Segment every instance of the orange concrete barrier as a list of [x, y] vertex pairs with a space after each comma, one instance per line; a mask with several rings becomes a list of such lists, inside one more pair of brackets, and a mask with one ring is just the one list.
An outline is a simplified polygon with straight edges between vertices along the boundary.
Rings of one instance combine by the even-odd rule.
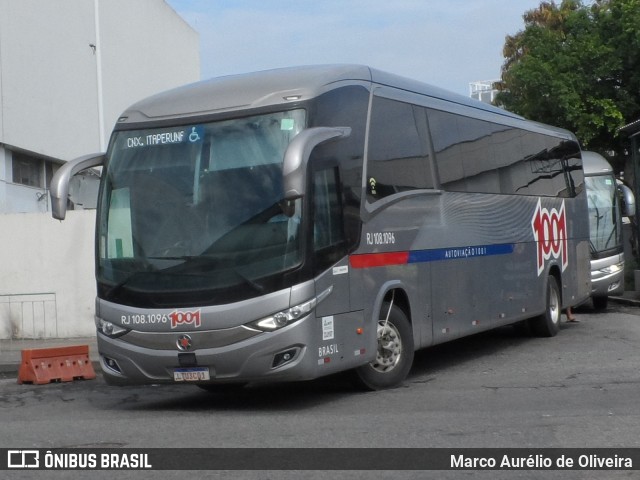
[[33, 349], [21, 350], [22, 360], [19, 370], [18, 379], [19, 384], [25, 383], [44, 384], [57, 381], [68, 382], [77, 379], [94, 379], [96, 375], [89, 357], [89, 347], [84, 345], [53, 348]]

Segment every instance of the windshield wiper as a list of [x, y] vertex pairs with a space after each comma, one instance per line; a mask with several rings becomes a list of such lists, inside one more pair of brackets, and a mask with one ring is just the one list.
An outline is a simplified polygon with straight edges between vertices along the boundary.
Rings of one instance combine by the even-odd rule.
[[131, 281], [135, 278], [139, 276], [144, 274], [157, 273], [156, 269], [149, 266], [149, 270], [142, 270], [134, 272], [126, 277], [121, 281], [116, 284], [108, 290], [107, 295], [108, 297], [112, 298], [122, 290], [122, 288], [126, 286]]
[[199, 258], [201, 258], [201, 256], [193, 255], [183, 255], [181, 256], [153, 256], [147, 257], [148, 259], [157, 260], [162, 260], [175, 261], [179, 260], [188, 261]]
[[179, 255], [177, 256], [152, 256], [146, 258], [153, 260], [179, 261], [183, 261], [184, 263], [177, 265], [171, 266], [165, 270], [178, 269], [186, 264], [199, 263], [207, 265], [208, 264], [215, 264], [219, 262], [220, 258], [212, 255]]
[[[205, 255], [185, 255], [181, 256], [153, 257], [147, 257], [156, 260], [161, 260], [176, 261], [181, 260], [185, 262], [165, 270], [184, 268], [186, 264], [198, 263], [215, 265], [219, 263], [219, 258]], [[224, 267], [225, 270], [233, 272], [247, 285], [259, 293], [264, 293], [264, 287], [241, 272], [238, 268], [231, 266], [227, 267]], [[206, 272], [202, 272], [201, 275], [206, 276]]]
[[232, 268], [232, 270], [237, 276], [243, 280], [245, 284], [253, 288], [256, 292], [261, 293], [263, 293], [265, 289], [264, 286], [261, 285], [256, 282], [243, 274], [236, 268]]

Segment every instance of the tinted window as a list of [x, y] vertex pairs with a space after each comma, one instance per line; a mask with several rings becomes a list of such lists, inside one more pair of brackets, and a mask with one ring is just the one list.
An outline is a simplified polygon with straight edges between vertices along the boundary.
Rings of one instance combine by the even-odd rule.
[[439, 177], [442, 187], [447, 190], [454, 191], [466, 191], [466, 187], [462, 159], [458, 147], [461, 141], [460, 133], [458, 129], [457, 116], [449, 113], [429, 110], [429, 125]]
[[316, 171], [313, 176], [314, 196], [313, 207], [314, 211], [313, 236], [314, 250], [316, 254], [316, 271], [322, 271], [337, 261], [345, 254], [345, 241], [343, 212], [339, 189], [338, 167]]
[[375, 97], [373, 101], [369, 138], [367, 173], [367, 186], [368, 200], [371, 202], [398, 192], [417, 189], [433, 188], [428, 155], [427, 131], [425, 113], [423, 109], [412, 105], [383, 98]]
[[297, 109], [192, 125], [115, 132], [111, 142], [101, 195], [98, 224], [98, 290], [100, 297], [112, 302], [145, 307], [210, 305], [243, 300], [281, 289], [298, 282], [299, 268], [304, 261], [301, 226], [304, 222], [302, 200], [296, 200], [292, 208], [283, 208], [282, 161], [289, 142], [305, 127], [305, 110]]
[[622, 244], [621, 219], [619, 213], [619, 202], [617, 194], [616, 181], [614, 175], [601, 175], [597, 176], [586, 177], [586, 181], [589, 215], [589, 229], [590, 233], [591, 247], [594, 252], [602, 252], [614, 249]]
[[449, 191], [570, 197], [580, 191], [584, 182], [578, 146], [576, 142], [441, 111], [429, 110], [429, 120], [438, 171], [442, 187]]
[[[568, 197], [575, 195], [577, 187], [583, 184], [578, 146], [575, 143], [553, 137], [543, 136], [530, 132], [522, 132], [524, 159], [518, 164], [512, 165], [509, 172], [512, 179], [513, 192], [504, 192], [532, 195]], [[577, 167], [580, 171], [579, 175], [574, 171]]]
[[317, 147], [313, 152], [313, 162], [324, 159], [338, 160], [346, 201], [359, 210], [362, 182], [363, 157], [368, 105], [369, 101], [369, 92], [366, 88], [359, 86], [346, 86], [326, 93], [314, 100], [309, 106], [309, 127], [346, 126], [351, 128], [350, 136], [335, 142], [328, 142]]
[[347, 86], [327, 92], [308, 104], [309, 126], [346, 126], [351, 128], [350, 136], [334, 142], [326, 142], [315, 148], [312, 153], [310, 164], [314, 165], [339, 164], [340, 194], [342, 203], [346, 240], [351, 249], [358, 243], [360, 236], [360, 204], [362, 192], [363, 159], [368, 106], [369, 102], [369, 90], [361, 86]]

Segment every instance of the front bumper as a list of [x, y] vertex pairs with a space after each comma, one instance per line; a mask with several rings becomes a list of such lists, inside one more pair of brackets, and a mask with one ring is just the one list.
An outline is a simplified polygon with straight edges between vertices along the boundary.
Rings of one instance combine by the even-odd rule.
[[592, 260], [591, 265], [591, 282], [592, 286], [591, 297], [601, 297], [615, 295], [621, 295], [624, 291], [624, 259], [620, 255], [613, 263], [611, 259], [599, 260]]
[[318, 364], [315, 345], [306, 344], [313, 337], [316, 319], [312, 314], [295, 323], [274, 332], [250, 332], [243, 336], [239, 331], [232, 335], [227, 330], [188, 332], [192, 345], [187, 352], [181, 352], [176, 346], [184, 332], [144, 332], [134, 331], [114, 339], [98, 333], [98, 347], [102, 369], [107, 383], [119, 385], [174, 383], [174, 369], [185, 367], [208, 367], [211, 379], [209, 383], [244, 383], [258, 380], [267, 381], [290, 381], [311, 379], [317, 376]]

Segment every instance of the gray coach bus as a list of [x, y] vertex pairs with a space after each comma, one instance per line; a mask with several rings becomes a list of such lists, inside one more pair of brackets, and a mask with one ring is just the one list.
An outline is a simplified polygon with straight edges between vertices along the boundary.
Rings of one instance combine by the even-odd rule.
[[622, 223], [622, 216], [635, 216], [635, 201], [633, 193], [630, 188], [622, 184], [618, 185], [612, 168], [605, 158], [595, 152], [583, 151], [583, 157], [586, 188], [588, 199], [591, 260], [592, 301], [595, 309], [601, 310], [607, 307], [609, 296], [622, 294], [624, 290], [624, 253]]
[[522, 324], [539, 336], [554, 336], [558, 331], [562, 308], [583, 302], [590, 294], [587, 206], [580, 148], [572, 133], [532, 122], [502, 110], [430, 86], [362, 66], [340, 65], [284, 69], [212, 79], [156, 95], [131, 106], [118, 120], [106, 154], [84, 156], [63, 166], [51, 183], [54, 218], [64, 219], [70, 175], [87, 168], [103, 165], [96, 231], [96, 320], [99, 352], [106, 381], [113, 384], [191, 382], [209, 390], [220, 384], [310, 379], [350, 369], [363, 387], [376, 390], [399, 384], [410, 370], [415, 350], [508, 324]]

